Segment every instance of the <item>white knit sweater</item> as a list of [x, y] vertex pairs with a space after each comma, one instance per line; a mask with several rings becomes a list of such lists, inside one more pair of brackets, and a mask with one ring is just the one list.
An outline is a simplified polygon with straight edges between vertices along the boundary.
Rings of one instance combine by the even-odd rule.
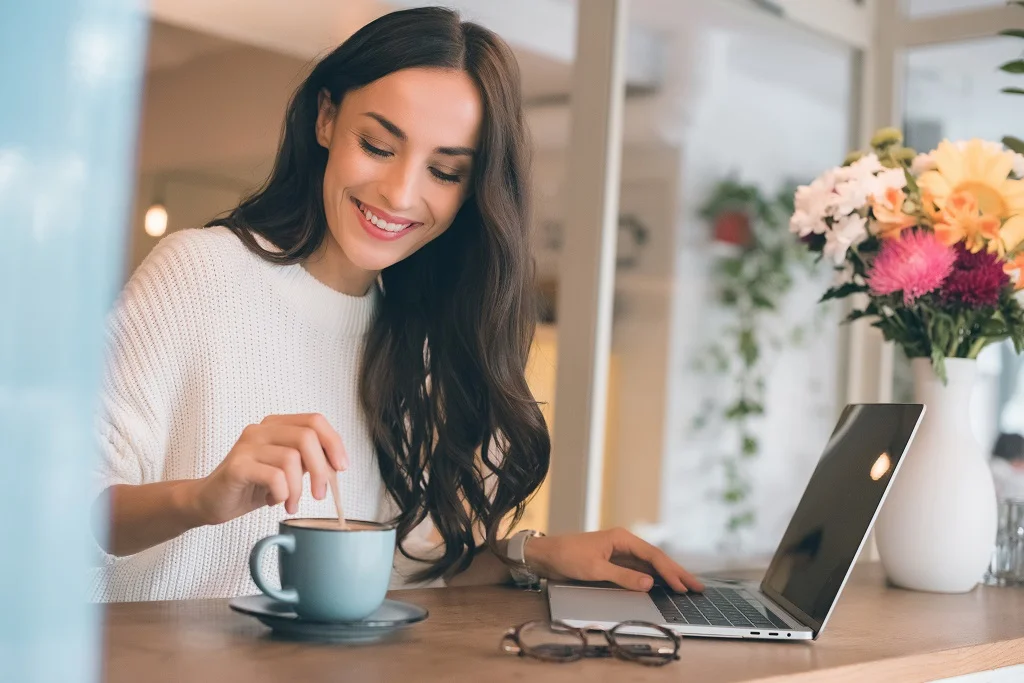
[[[351, 467], [339, 477], [347, 515], [353, 519], [384, 520], [395, 512], [384, 490], [372, 444], [358, 404], [358, 376], [365, 335], [373, 321], [380, 295], [376, 288], [363, 298], [340, 294], [317, 280], [300, 265], [283, 266], [270, 263], [251, 253], [231, 231], [220, 227], [175, 232], [161, 241], [132, 276], [109, 319], [106, 369], [97, 423], [101, 455], [93, 485], [95, 494], [114, 484], [138, 484], [205, 477], [225, 458], [246, 425], [259, 422], [269, 414], [321, 412], [344, 440]], [[282, 505], [263, 508], [224, 524], [193, 529], [174, 539], [126, 558], [105, 555], [95, 577], [93, 600], [124, 601], [224, 597], [258, 592], [248, 573], [248, 556], [256, 540], [277, 532], [277, 523], [287, 516]], [[332, 502], [312, 499], [307, 477], [297, 516], [329, 517], [334, 514]], [[397, 554], [392, 587], [401, 587], [413, 566]], [[423, 553], [429, 525], [422, 526], [411, 546]], [[265, 566], [266, 574], [277, 579], [276, 557]]]

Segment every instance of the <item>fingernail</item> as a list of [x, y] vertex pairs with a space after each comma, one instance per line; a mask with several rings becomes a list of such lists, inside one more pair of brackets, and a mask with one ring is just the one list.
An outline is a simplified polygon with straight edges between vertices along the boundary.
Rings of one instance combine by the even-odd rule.
[[646, 590], [650, 590], [653, 586], [653, 579], [650, 577], [646, 577], [641, 580], [642, 589]]

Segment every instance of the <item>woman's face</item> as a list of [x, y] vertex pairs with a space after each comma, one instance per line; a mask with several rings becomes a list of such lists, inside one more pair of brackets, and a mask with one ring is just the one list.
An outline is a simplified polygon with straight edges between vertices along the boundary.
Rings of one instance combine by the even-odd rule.
[[330, 234], [346, 262], [361, 271], [376, 272], [401, 261], [444, 232], [450, 225], [469, 193], [471, 172], [484, 110], [477, 87], [465, 71], [417, 68], [397, 71], [344, 95], [340, 107], [333, 107], [327, 95], [322, 95], [316, 131], [318, 142], [329, 150], [323, 188], [325, 212]]

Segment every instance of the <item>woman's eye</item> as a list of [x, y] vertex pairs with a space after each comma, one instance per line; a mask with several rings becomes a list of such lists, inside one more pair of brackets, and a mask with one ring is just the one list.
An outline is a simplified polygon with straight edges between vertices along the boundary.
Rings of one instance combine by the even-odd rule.
[[430, 168], [430, 171], [435, 178], [445, 183], [459, 183], [462, 179], [461, 175], [446, 173], [435, 168]]
[[392, 152], [376, 147], [364, 138], [359, 138], [359, 146], [367, 153], [375, 157], [386, 158], [392, 156]]

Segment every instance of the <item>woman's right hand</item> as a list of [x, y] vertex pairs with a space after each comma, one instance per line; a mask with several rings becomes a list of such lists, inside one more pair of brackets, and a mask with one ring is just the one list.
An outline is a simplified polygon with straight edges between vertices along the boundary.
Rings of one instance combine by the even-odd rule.
[[312, 496], [320, 501], [327, 496], [328, 477], [348, 468], [348, 458], [340, 437], [321, 414], [270, 415], [260, 423], [247, 426], [223, 462], [207, 477], [190, 482], [188, 493], [189, 503], [202, 525], [220, 524], [264, 506], [283, 503], [288, 514], [296, 514], [303, 487], [303, 474], [309, 472]]

